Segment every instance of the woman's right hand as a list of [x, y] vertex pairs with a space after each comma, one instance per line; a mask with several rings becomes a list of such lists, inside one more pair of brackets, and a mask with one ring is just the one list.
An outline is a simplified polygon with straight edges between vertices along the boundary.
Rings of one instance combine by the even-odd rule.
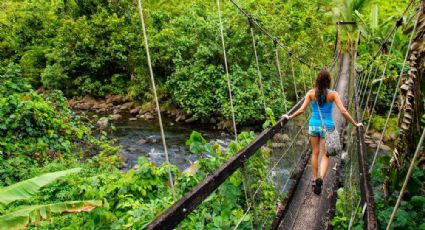
[[292, 119], [291, 118], [291, 116], [286, 114], [285, 113], [282, 117], [288, 120]]
[[357, 122], [355, 126], [361, 128], [359, 127], [363, 127], [363, 125], [360, 121], [358, 124]]

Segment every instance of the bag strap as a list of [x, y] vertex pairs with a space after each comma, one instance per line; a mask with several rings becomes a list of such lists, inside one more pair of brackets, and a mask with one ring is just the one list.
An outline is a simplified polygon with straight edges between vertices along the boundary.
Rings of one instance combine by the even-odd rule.
[[316, 102], [319, 113], [322, 124], [322, 128], [326, 131], [326, 128], [323, 117], [322, 116], [322, 115], [317, 99]]

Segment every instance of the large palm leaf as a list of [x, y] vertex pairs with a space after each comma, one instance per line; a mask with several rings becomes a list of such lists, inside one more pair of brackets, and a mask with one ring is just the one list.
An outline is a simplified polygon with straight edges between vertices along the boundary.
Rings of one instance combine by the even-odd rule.
[[82, 169], [78, 168], [61, 171], [51, 173], [47, 173], [37, 177], [20, 182], [4, 188], [0, 188], [0, 204], [3, 204], [5, 206], [14, 201], [19, 200], [27, 199], [34, 195], [40, 188], [46, 185], [55, 181], [59, 178], [70, 174], [79, 172]]
[[20, 207], [14, 211], [5, 215], [0, 216], [0, 230], [6, 230], [22, 229], [26, 227], [28, 223], [37, 224], [42, 220], [50, 218], [51, 213], [60, 214], [65, 213], [88, 212], [92, 210], [97, 207], [102, 207], [102, 201], [95, 200], [93, 201], [70, 201], [58, 203], [43, 205], [36, 205]]

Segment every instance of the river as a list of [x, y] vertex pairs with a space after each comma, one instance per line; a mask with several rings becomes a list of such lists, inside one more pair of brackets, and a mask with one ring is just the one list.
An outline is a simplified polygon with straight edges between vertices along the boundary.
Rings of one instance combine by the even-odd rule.
[[[119, 145], [123, 146], [122, 153], [126, 159], [127, 164], [126, 168], [130, 168], [137, 164], [138, 157], [143, 156], [147, 156], [154, 164], [159, 165], [165, 161], [165, 157], [158, 120], [154, 119], [148, 121], [140, 119], [134, 121], [130, 121], [127, 116], [113, 124], [117, 129], [112, 133], [112, 137], [117, 139]], [[215, 142], [225, 147], [230, 143], [232, 137], [228, 132], [221, 130], [213, 129], [213, 125], [209, 124], [174, 122], [174, 120], [168, 117], [164, 117], [163, 121], [168, 152], [170, 162], [182, 170], [188, 167], [193, 162], [197, 160], [200, 156], [191, 153], [185, 143], [189, 138], [192, 131], [199, 131], [208, 142]]]

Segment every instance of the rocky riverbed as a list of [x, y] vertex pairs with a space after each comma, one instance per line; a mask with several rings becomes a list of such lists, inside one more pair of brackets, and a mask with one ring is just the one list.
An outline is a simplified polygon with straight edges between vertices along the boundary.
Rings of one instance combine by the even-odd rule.
[[[153, 120], [156, 116], [156, 111], [153, 105], [148, 104], [140, 105], [132, 101], [128, 97], [117, 95], [106, 95], [105, 98], [96, 99], [90, 96], [86, 96], [80, 99], [76, 98], [68, 100], [68, 104], [72, 109], [82, 111], [87, 111], [99, 114], [110, 114], [106, 117], [100, 117], [98, 124], [99, 128], [106, 128], [109, 120], [116, 121], [122, 120], [124, 117], [130, 121], [143, 120], [148, 121]], [[195, 117], [191, 117], [180, 110], [175, 108], [169, 108], [165, 109], [161, 109], [161, 113], [173, 119], [173, 123], [183, 123], [188, 124], [193, 123], [210, 124], [212, 129], [224, 130], [228, 130], [232, 129], [232, 121], [218, 117], [213, 117], [209, 119], [198, 119]]]

